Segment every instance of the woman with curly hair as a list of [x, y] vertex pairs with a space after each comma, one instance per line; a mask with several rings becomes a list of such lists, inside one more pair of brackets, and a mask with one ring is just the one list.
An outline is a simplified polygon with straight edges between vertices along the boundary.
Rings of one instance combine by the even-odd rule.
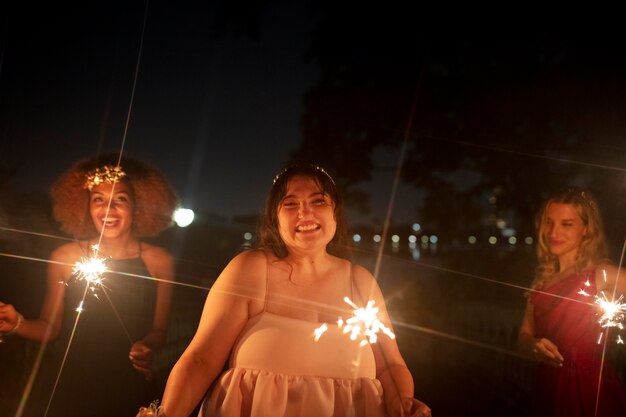
[[[151, 368], [155, 352], [165, 343], [174, 276], [172, 256], [163, 248], [144, 242], [144, 238], [155, 236], [170, 225], [177, 202], [176, 195], [164, 177], [151, 167], [137, 160], [108, 154], [79, 162], [61, 176], [51, 188], [54, 216], [60, 223], [61, 229], [77, 239], [73, 242], [65, 244], [52, 251], [48, 268], [47, 290], [39, 318], [26, 319], [9, 304], [0, 305], [0, 331], [43, 343], [59, 339], [55, 344], [64, 349], [68, 346], [67, 354], [51, 399], [49, 416], [119, 416], [135, 414], [139, 404], [145, 403], [152, 374]], [[103, 259], [108, 271], [103, 274], [101, 286], [82, 280], [73, 268], [78, 262], [91, 257]]]
[[567, 189], [556, 194], [545, 202], [536, 219], [538, 268], [519, 333], [519, 347], [538, 362], [533, 401], [533, 416], [626, 416], [626, 397], [623, 386], [609, 362], [603, 362], [603, 344], [598, 343], [599, 336], [610, 337], [613, 344], [615, 335], [600, 327], [594, 297], [611, 299], [626, 292], [626, 273], [609, 262], [602, 221], [596, 201], [587, 190]]

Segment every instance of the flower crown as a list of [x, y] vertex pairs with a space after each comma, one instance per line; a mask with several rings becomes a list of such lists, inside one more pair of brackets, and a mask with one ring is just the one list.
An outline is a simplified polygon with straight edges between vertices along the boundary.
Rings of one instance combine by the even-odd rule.
[[86, 180], [84, 186], [85, 189], [92, 190], [94, 186], [99, 185], [103, 183], [107, 183], [112, 184], [126, 177], [126, 174], [120, 166], [104, 165], [104, 166], [96, 168], [86, 174]]

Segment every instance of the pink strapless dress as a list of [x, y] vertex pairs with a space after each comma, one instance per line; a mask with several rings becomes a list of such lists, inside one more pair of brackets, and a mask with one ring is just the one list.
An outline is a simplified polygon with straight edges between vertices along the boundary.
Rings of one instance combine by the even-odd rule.
[[230, 369], [223, 373], [210, 389], [203, 403], [200, 413], [201, 417], [248, 417], [327, 417], [378, 417], [385, 416], [382, 385], [376, 378], [375, 361], [370, 344], [360, 347], [358, 342], [350, 340], [337, 325], [328, 325], [329, 329], [315, 342], [314, 330], [320, 326], [316, 323], [264, 312], [250, 319], [235, 345], [230, 360]]

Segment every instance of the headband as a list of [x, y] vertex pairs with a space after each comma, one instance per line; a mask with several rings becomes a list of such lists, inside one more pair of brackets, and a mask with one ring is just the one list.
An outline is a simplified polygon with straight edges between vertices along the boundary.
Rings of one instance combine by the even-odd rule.
[[103, 183], [107, 183], [112, 184], [126, 177], [126, 174], [120, 166], [104, 165], [104, 166], [96, 168], [86, 174], [86, 180], [84, 186], [85, 189], [92, 190], [94, 186], [97, 186]]

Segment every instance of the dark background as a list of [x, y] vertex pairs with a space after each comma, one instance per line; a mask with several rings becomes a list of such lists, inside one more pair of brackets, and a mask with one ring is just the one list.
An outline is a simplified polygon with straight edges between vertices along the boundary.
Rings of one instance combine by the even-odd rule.
[[[193, 334], [207, 289], [231, 256], [254, 244], [257, 217], [273, 177], [287, 161], [308, 160], [322, 165], [333, 175], [347, 197], [350, 231], [362, 237], [354, 246], [355, 260], [376, 273], [387, 299], [402, 351], [416, 381], [416, 396], [429, 404], [437, 415], [526, 416], [533, 365], [515, 353], [516, 335], [534, 268], [534, 217], [543, 199], [556, 188], [586, 186], [598, 197], [614, 261], [619, 264], [625, 236], [626, 102], [624, 31], [610, 10], [446, 10], [394, 2], [373, 6], [355, 2], [173, 2], [153, 1], [87, 6], [11, 6], [4, 17], [0, 78], [0, 299], [12, 302], [27, 317], [36, 316], [42, 299], [47, 253], [65, 240], [50, 215], [47, 188], [59, 173], [78, 158], [115, 149], [158, 166], [179, 192], [183, 205], [196, 211], [196, 220], [189, 228], [171, 228], [155, 240], [176, 255], [178, 287], [169, 343], [159, 358], [160, 383]], [[2, 347], [2, 367], [23, 348], [13, 340]], [[389, 222], [384, 244], [372, 241]]]

